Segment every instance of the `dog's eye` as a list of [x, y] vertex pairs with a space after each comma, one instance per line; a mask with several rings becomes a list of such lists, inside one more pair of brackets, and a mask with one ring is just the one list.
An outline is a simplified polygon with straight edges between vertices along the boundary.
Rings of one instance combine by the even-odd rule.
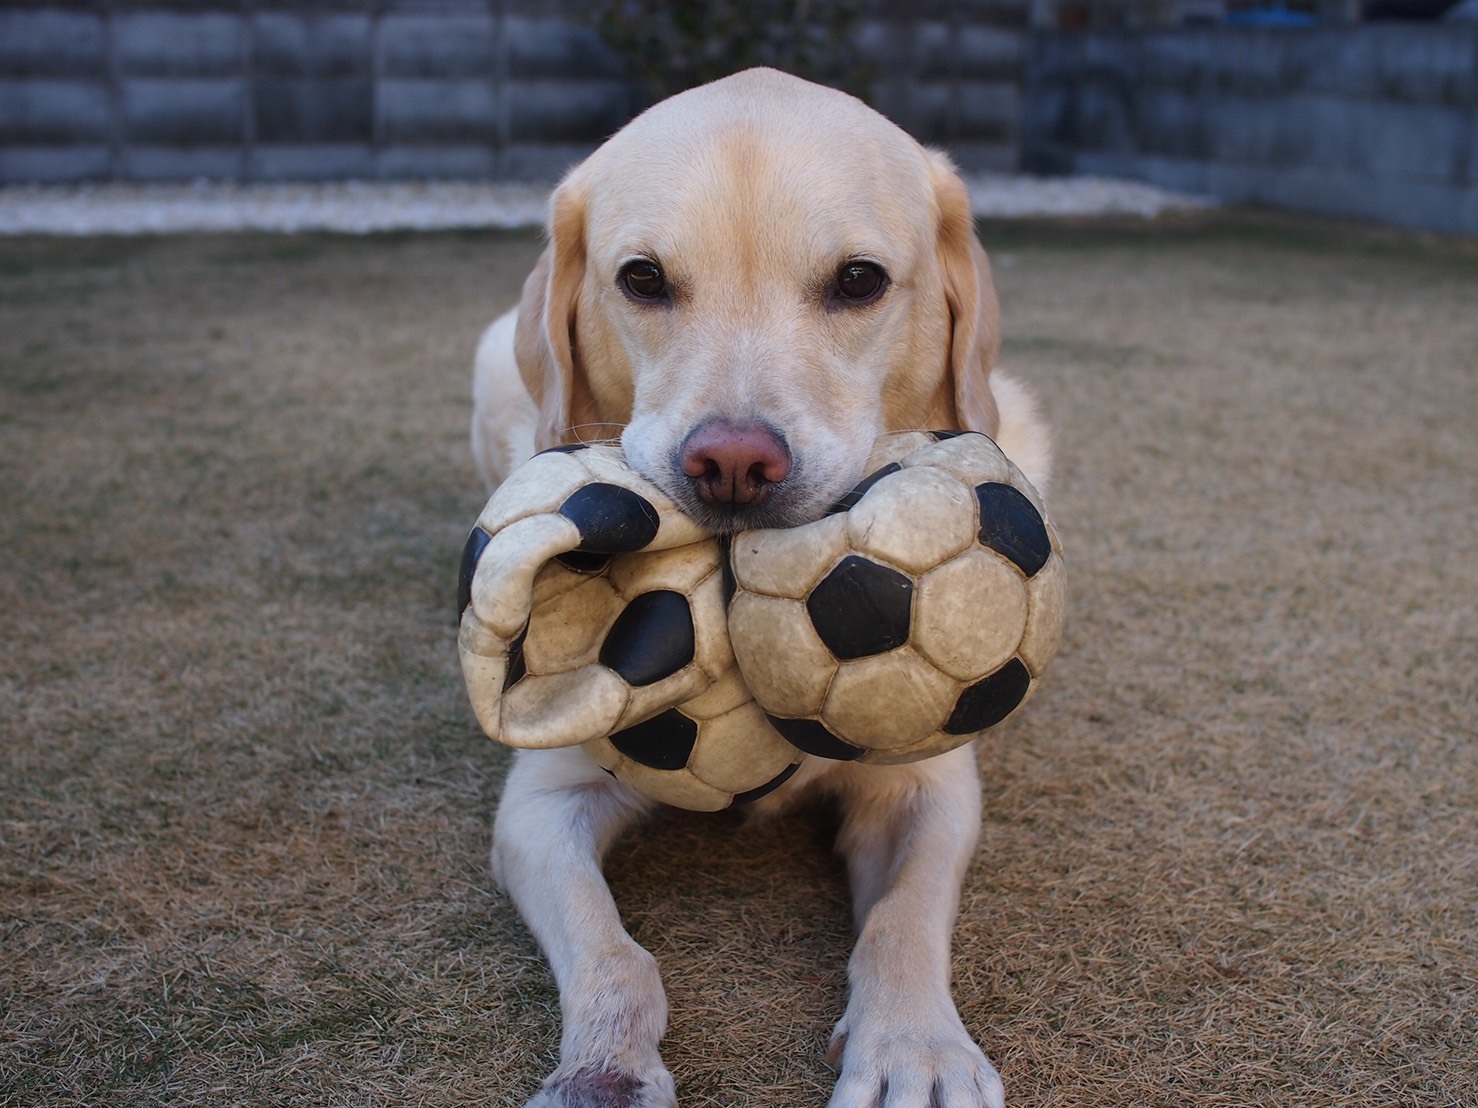
[[633, 297], [642, 300], [655, 300], [663, 297], [667, 290], [665, 276], [660, 266], [650, 260], [638, 259], [628, 263], [622, 268], [618, 280], [623, 289]]
[[845, 262], [838, 270], [835, 281], [836, 293], [843, 299], [854, 302], [869, 302], [879, 297], [886, 287], [888, 279], [883, 270], [874, 263], [862, 261]]

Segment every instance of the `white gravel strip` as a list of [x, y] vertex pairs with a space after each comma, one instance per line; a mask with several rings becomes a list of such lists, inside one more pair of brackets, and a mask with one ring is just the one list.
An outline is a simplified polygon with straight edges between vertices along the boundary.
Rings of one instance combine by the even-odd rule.
[[[287, 233], [317, 231], [367, 233], [380, 231], [526, 227], [541, 224], [548, 190], [545, 186], [509, 183], [399, 182], [245, 184], [202, 182], [183, 184], [107, 184], [0, 187], [0, 234], [86, 235], [248, 231]], [[977, 216], [986, 217], [1129, 215], [1150, 218], [1165, 212], [1208, 206], [1209, 200], [1169, 192], [1137, 182], [1092, 177], [1056, 178], [998, 175], [972, 178], [968, 183]]]
[[967, 178], [974, 213], [981, 218], [1133, 216], [1151, 219], [1166, 213], [1203, 209], [1216, 206], [1214, 198], [1168, 191], [1146, 183], [1122, 179], [1091, 176], [1063, 177], [1040, 177], [1021, 175], [994, 175]]

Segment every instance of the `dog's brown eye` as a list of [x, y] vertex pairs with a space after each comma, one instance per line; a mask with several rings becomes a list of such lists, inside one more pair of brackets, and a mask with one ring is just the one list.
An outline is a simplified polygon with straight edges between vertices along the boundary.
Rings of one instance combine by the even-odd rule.
[[654, 262], [647, 260], [636, 260], [626, 264], [621, 271], [619, 279], [622, 286], [633, 297], [644, 300], [654, 300], [663, 297], [666, 292], [666, 280], [661, 268]]
[[836, 278], [836, 291], [844, 299], [856, 302], [870, 301], [880, 295], [887, 283], [887, 276], [880, 267], [870, 262], [853, 261], [843, 264], [838, 270]]

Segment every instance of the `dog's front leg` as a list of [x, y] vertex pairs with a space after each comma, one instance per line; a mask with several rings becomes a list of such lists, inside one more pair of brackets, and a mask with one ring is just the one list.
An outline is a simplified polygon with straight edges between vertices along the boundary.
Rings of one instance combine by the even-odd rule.
[[547, 956], [559, 988], [563, 1025], [559, 1066], [529, 1103], [530, 1108], [666, 1108], [676, 1105], [674, 1085], [658, 1054], [658, 1043], [666, 1028], [667, 1006], [654, 958], [627, 935], [601, 870], [601, 859], [616, 835], [649, 807], [635, 792], [615, 781], [577, 749], [519, 752], [509, 775], [496, 818], [492, 859], [495, 878], [510, 895]]
[[973, 743], [953, 752], [905, 767], [854, 766], [837, 782], [844, 809], [839, 845], [848, 862], [859, 934], [849, 966], [850, 993], [847, 1009], [833, 1037], [827, 1060], [842, 1069], [830, 1108], [1002, 1108], [1005, 1100], [999, 1075], [964, 1028], [950, 995], [950, 948], [961, 883], [974, 852], [980, 829], [980, 793]]

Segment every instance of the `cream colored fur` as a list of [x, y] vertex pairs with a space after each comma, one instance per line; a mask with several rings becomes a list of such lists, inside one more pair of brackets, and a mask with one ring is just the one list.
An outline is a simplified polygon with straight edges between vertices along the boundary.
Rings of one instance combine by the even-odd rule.
[[[477, 351], [472, 446], [483, 478], [493, 487], [534, 449], [575, 441], [619, 438], [632, 465], [682, 503], [685, 478], [675, 459], [684, 437], [707, 418], [758, 419], [779, 432], [794, 455], [793, 471], [776, 495], [788, 524], [814, 518], [858, 480], [874, 436], [885, 431], [945, 427], [984, 430], [1044, 492], [1050, 467], [1050, 438], [1026, 389], [993, 369], [998, 343], [997, 307], [988, 261], [974, 234], [966, 191], [945, 157], [926, 150], [859, 101], [773, 71], [753, 70], [667, 100], [634, 121], [564, 179], [550, 202], [550, 241], [517, 309], [490, 325]], [[950, 996], [949, 951], [961, 880], [976, 848], [980, 799], [973, 745], [923, 762], [885, 769], [809, 758], [789, 783], [756, 806], [768, 814], [818, 792], [837, 798], [844, 814], [838, 845], [849, 866], [858, 936], [849, 967], [850, 995], [828, 1055], [840, 1072], [832, 1108], [1001, 1106], [1001, 1080], [960, 1021]], [[518, 753], [497, 814], [493, 869], [545, 951], [559, 985], [564, 1020], [560, 1064], [530, 1105], [655, 1107], [675, 1104], [674, 1085], [657, 1052], [668, 1010], [654, 960], [625, 933], [600, 868], [605, 850], [649, 805], [575, 749]], [[858, 258], [882, 265], [892, 283], [866, 310], [827, 308], [822, 291], [841, 263]], [[658, 259], [679, 294], [667, 308], [633, 304], [618, 288], [617, 273], [633, 257]]]

